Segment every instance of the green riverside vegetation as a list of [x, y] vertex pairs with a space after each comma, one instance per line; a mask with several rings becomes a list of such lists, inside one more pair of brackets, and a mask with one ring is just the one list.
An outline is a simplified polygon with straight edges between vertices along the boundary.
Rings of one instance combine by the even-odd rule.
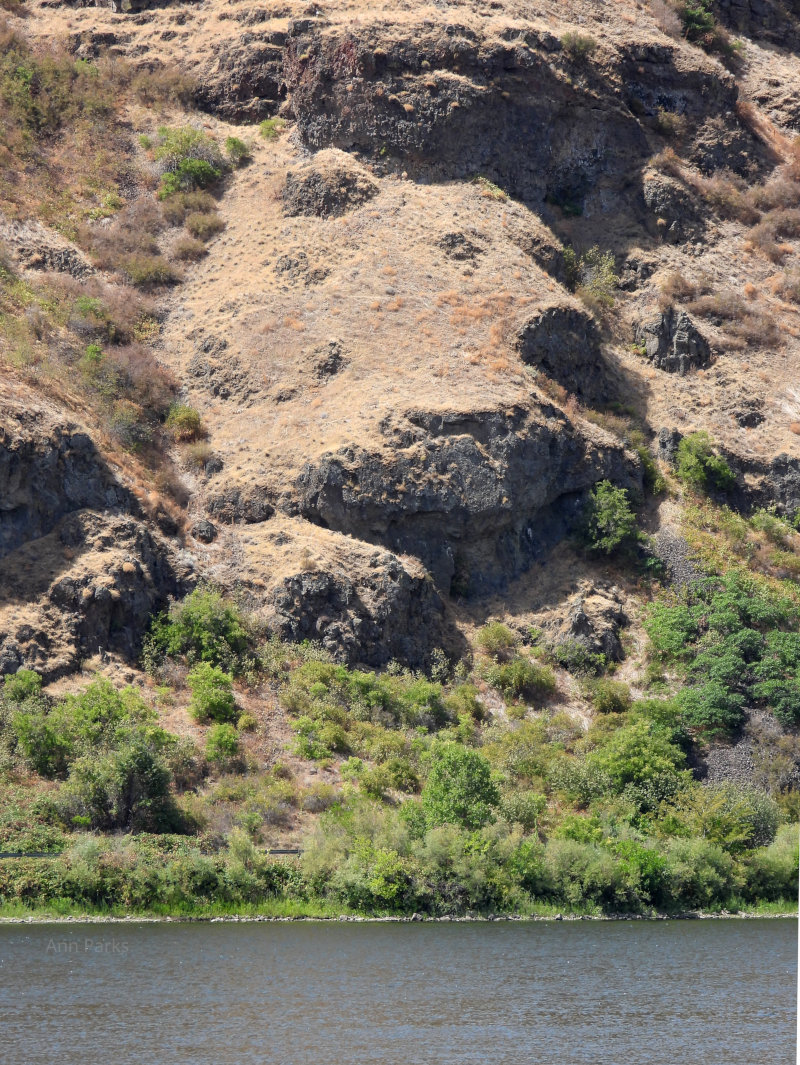
[[[54, 914], [139, 912], [184, 914], [265, 913], [273, 915], [551, 913], [607, 914], [791, 908], [796, 886], [798, 795], [772, 760], [756, 784], [699, 783], [690, 768], [707, 737], [735, 729], [746, 705], [767, 707], [785, 725], [800, 718], [797, 596], [776, 592], [754, 574], [733, 573], [656, 597], [647, 615], [653, 697], [634, 699], [627, 684], [608, 674], [608, 662], [558, 654], [536, 631], [523, 636], [497, 621], [477, 633], [472, 668], [438, 663], [435, 679], [393, 667], [382, 673], [347, 669], [314, 645], [285, 646], [212, 588], [201, 588], [154, 620], [143, 654], [151, 684], [119, 690], [100, 677], [68, 696], [49, 696], [36, 673], [23, 670], [5, 680], [0, 701], [1, 850], [50, 854], [0, 861], [0, 912], [13, 916], [31, 907]], [[291, 732], [283, 753], [264, 766], [251, 753], [264, 725], [238, 705], [255, 692], [285, 713]], [[557, 668], [571, 668], [595, 714], [588, 730], [557, 705]], [[173, 733], [159, 725], [159, 708], [171, 708], [185, 689], [183, 722], [202, 722], [202, 735]], [[304, 826], [297, 856], [269, 853], [297, 816]], [[507, 710], [490, 713], [481, 695], [489, 685], [501, 695]], [[668, 691], [658, 678], [665, 667], [675, 674]]]

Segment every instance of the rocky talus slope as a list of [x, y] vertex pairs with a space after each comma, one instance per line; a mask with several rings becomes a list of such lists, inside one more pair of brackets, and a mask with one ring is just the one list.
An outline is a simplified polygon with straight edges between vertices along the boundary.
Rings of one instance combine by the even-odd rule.
[[[683, 434], [708, 429], [737, 473], [736, 503], [800, 508], [798, 313], [743, 220], [711, 195], [719, 179], [735, 190], [783, 181], [798, 112], [793, 95], [800, 67], [791, 35], [778, 42], [774, 10], [726, 6], [721, 15], [746, 36], [744, 54], [731, 68], [673, 33], [656, 10], [635, 3], [453, 4], [431, 8], [336, 3], [323, 8], [208, 2], [151, 7], [136, 14], [31, 2], [27, 33], [65, 37], [78, 58], [111, 55], [151, 70], [170, 63], [193, 75], [211, 133], [249, 135], [245, 122], [280, 113], [287, 127], [271, 140], [254, 139], [253, 160], [231, 177], [220, 210], [227, 227], [166, 303], [158, 352], [209, 429], [209, 454], [186, 478], [195, 571], [243, 593], [283, 636], [318, 639], [350, 662], [427, 664], [433, 647], [460, 648], [458, 601], [479, 604], [508, 586], [574, 530], [591, 486], [606, 478], [636, 493], [643, 485], [640, 459], [595, 409], [632, 411], [666, 462]], [[5, 449], [29, 462], [28, 486], [56, 471], [37, 496], [45, 522], [9, 479], [0, 542], [8, 556], [63, 545], [59, 582], [15, 593], [14, 618], [42, 611], [64, 615], [58, 661], [72, 661], [110, 642], [127, 651], [150, 606], [186, 579], [160, 537], [126, 503], [66, 425], [31, 430], [9, 410]], [[611, 251], [619, 282], [613, 311], [576, 297], [591, 279], [564, 256], [563, 245]], [[40, 664], [44, 655], [4, 622], [6, 662]], [[73, 546], [64, 525], [87, 513], [115, 530], [108, 547], [85, 531]], [[88, 585], [95, 560], [130, 615], [122, 620]], [[70, 486], [74, 464], [82, 464], [77, 493]], [[542, 607], [533, 587], [527, 611]]]

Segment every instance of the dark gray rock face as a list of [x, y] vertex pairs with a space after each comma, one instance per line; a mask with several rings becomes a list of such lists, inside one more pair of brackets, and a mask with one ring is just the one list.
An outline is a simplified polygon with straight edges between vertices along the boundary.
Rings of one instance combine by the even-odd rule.
[[687, 191], [676, 181], [662, 174], [647, 174], [643, 181], [643, 197], [655, 224], [652, 228], [669, 243], [680, 243], [691, 240], [696, 240], [703, 234], [704, 226], [700, 214], [694, 201]]
[[213, 523], [205, 519], [200, 519], [193, 524], [191, 532], [193, 536], [200, 541], [204, 543], [211, 543], [217, 538], [217, 530]]
[[690, 370], [705, 366], [710, 362], [711, 353], [709, 345], [686, 312], [672, 308], [636, 326], [635, 337], [637, 343], [644, 346], [644, 353], [653, 363], [656, 368], [672, 373], [684, 375]]
[[394, 555], [380, 551], [373, 558], [370, 574], [351, 577], [327, 572], [300, 573], [285, 579], [274, 594], [273, 604], [279, 619], [279, 632], [284, 639], [317, 639], [340, 660], [349, 664], [362, 663], [373, 666], [382, 666], [394, 658], [416, 668], [424, 668], [434, 647], [447, 641], [441, 632], [443, 603], [428, 577], [412, 575]]
[[591, 316], [584, 311], [569, 306], [547, 308], [525, 323], [517, 338], [517, 349], [524, 362], [539, 369], [573, 394], [593, 402], [601, 402], [609, 398], [608, 370], [602, 357], [599, 332]]
[[[514, 197], [541, 208], [543, 202], [575, 212], [584, 209], [602, 179], [622, 194], [640, 195], [631, 188], [630, 174], [652, 154], [639, 118], [619, 104], [618, 84], [638, 101], [640, 115], [655, 115], [660, 107], [685, 112], [690, 130], [709, 113], [723, 116], [721, 130], [708, 130], [709, 152], [717, 139], [727, 144], [740, 128], [735, 112], [736, 85], [725, 72], [690, 70], [676, 64], [676, 50], [669, 45], [636, 42], [603, 52], [603, 78], [587, 62], [580, 87], [572, 79], [573, 70], [557, 39], [549, 32], [531, 27], [517, 30], [506, 40], [484, 37], [462, 22], [441, 26], [423, 21], [392, 39], [383, 23], [341, 29], [329, 27], [288, 36], [284, 72], [300, 134], [311, 148], [336, 147], [373, 153], [377, 160], [397, 158], [409, 173], [426, 171], [443, 180], [487, 176]], [[745, 132], [742, 137], [754, 146], [754, 138]]]
[[313, 361], [312, 366], [312, 372], [317, 380], [324, 381], [340, 372], [348, 363], [346, 349], [340, 340], [333, 339], [311, 351]]
[[386, 421], [382, 427], [387, 443], [380, 451], [349, 446], [305, 466], [296, 483], [296, 497], [281, 502], [281, 508], [324, 526], [423, 560], [439, 589], [452, 590], [455, 577], [462, 595], [497, 589], [525, 568], [536, 555], [575, 524], [588, 488], [605, 477], [632, 489], [640, 485], [640, 474], [635, 458], [618, 443], [594, 444], [581, 435], [561, 411], [547, 404], [534, 414], [520, 406], [505, 410], [436, 413], [410, 410], [402, 419]]
[[73, 426], [43, 424], [41, 412], [20, 410], [15, 419], [0, 425], [0, 559], [25, 542], [45, 535], [68, 513], [87, 507], [104, 510], [130, 504], [129, 493], [118, 484], [97, 453], [90, 437]]
[[255, 524], [268, 520], [274, 513], [274, 508], [266, 497], [266, 490], [258, 487], [249, 487], [241, 488], [234, 486], [208, 496], [205, 502], [206, 511], [223, 524]]
[[325, 218], [339, 216], [369, 200], [377, 194], [378, 187], [366, 170], [342, 152], [328, 152], [287, 174], [283, 192], [284, 211], [288, 215], [314, 215]]

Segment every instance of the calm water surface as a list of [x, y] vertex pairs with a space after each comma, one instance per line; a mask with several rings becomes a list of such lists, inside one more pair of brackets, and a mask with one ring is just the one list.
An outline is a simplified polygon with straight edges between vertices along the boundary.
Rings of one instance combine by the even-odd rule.
[[343, 924], [339, 923], [41, 925], [0, 927], [0, 1062], [4, 1065], [265, 1065], [517, 1065], [789, 1065], [795, 1061], [797, 921], [791, 920], [640, 923]]

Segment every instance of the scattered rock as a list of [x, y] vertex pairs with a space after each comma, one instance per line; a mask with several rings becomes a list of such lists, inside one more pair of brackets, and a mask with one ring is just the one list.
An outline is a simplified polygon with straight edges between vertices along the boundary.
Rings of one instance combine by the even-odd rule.
[[441, 237], [436, 243], [449, 258], [458, 261], [474, 261], [477, 256], [483, 254], [483, 250], [480, 246], [469, 239], [463, 232], [450, 232]]
[[655, 367], [664, 371], [684, 375], [690, 370], [708, 365], [711, 355], [709, 344], [695, 326], [692, 320], [685, 311], [670, 308], [651, 319], [638, 324], [635, 331], [636, 343], [644, 346], [644, 353], [653, 363]]
[[77, 247], [64, 238], [35, 221], [16, 222], [0, 219], [0, 236], [17, 262], [23, 269], [38, 270], [49, 270], [66, 273], [79, 280], [85, 280], [96, 272], [91, 264]]
[[217, 531], [216, 527], [211, 521], [201, 518], [193, 524], [191, 531], [192, 535], [198, 540], [204, 543], [211, 543], [217, 538]]
[[275, 262], [275, 273], [283, 279], [310, 285], [319, 283], [327, 277], [330, 271], [324, 267], [312, 267], [305, 252], [301, 251], [294, 254], [283, 254]]
[[577, 642], [583, 644], [591, 654], [604, 654], [609, 661], [620, 661], [624, 656], [619, 634], [621, 629], [629, 624], [629, 618], [624, 609], [622, 593], [615, 587], [599, 587], [585, 580], [576, 594], [572, 596], [554, 613], [539, 620], [551, 643], [557, 644]]
[[346, 349], [340, 340], [333, 339], [314, 349], [311, 354], [313, 359], [312, 369], [315, 377], [319, 380], [325, 380], [339, 373], [348, 363], [346, 356]]
[[378, 186], [367, 170], [346, 153], [335, 149], [328, 149], [319, 152], [308, 162], [287, 174], [283, 192], [284, 210], [287, 215], [314, 215], [325, 218], [341, 215], [363, 204], [379, 193]]
[[656, 556], [664, 566], [669, 582], [678, 587], [686, 587], [698, 581], [702, 576], [702, 571], [698, 569], [692, 561], [691, 550], [686, 540], [675, 530], [668, 526], [663, 526], [654, 537], [654, 548]]

